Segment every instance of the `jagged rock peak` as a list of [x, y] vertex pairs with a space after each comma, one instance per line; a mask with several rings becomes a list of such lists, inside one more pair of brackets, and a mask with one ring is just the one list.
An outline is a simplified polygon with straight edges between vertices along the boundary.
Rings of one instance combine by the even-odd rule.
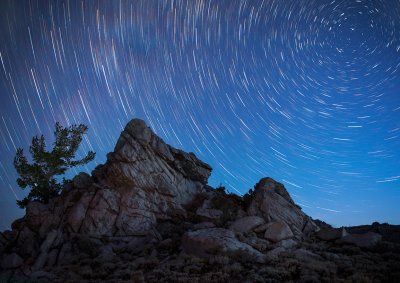
[[[271, 178], [267, 177], [261, 179], [255, 186], [255, 190], [253, 194], [251, 202], [248, 209], [248, 214], [263, 217], [268, 222], [275, 222], [287, 225], [293, 233], [297, 239], [299, 239], [319, 229], [309, 216], [304, 213], [298, 205], [296, 205], [285, 188], [281, 183], [277, 182]], [[284, 226], [276, 226], [280, 228]]]
[[[124, 130], [121, 134], [115, 146], [114, 152], [107, 154], [108, 161], [106, 166], [110, 166], [113, 163], [119, 163], [123, 162], [128, 163], [130, 168], [140, 169], [135, 175], [145, 175], [154, 173], [154, 169], [160, 169], [164, 174], [169, 175], [175, 171], [179, 172], [182, 177], [195, 182], [199, 182], [204, 185], [207, 181], [212, 169], [209, 165], [199, 159], [192, 153], [187, 153], [168, 145], [149, 128], [143, 120], [139, 119], [132, 119], [126, 126]], [[176, 181], [176, 177], [168, 180], [173, 183]], [[126, 172], [122, 172], [124, 176]]]
[[285, 199], [292, 204], [295, 204], [293, 200], [287, 191], [283, 184], [280, 183], [269, 177], [265, 177], [261, 179], [260, 179], [258, 183], [254, 186], [256, 190], [263, 189], [272, 190], [276, 193], [283, 197]]
[[155, 134], [152, 131], [146, 124], [143, 120], [135, 118], [128, 122], [124, 130], [128, 133], [134, 138], [145, 143], [149, 143], [151, 139]]

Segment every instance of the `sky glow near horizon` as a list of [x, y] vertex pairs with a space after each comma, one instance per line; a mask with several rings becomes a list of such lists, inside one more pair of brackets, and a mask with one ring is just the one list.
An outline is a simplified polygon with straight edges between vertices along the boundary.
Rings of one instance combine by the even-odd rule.
[[214, 186], [222, 184], [231, 192], [243, 194], [262, 177], [269, 176], [284, 184], [294, 199], [308, 215], [338, 226], [364, 224], [377, 221], [400, 224], [400, 1], [312, 1], [282, 0], [272, 1], [160, 1], [145, 0], [141, 1], [1, 1], [0, 8], [0, 229], [9, 228], [11, 221], [23, 214], [14, 201], [26, 195], [16, 184], [17, 175], [12, 164], [17, 147], [27, 148], [33, 135], [44, 134], [50, 145], [55, 122], [64, 124], [83, 123], [89, 125], [89, 132], [83, 142], [81, 153], [90, 149], [97, 153], [95, 161], [84, 167], [70, 172], [70, 177], [79, 171], [90, 172], [96, 165], [104, 162], [106, 153], [112, 151], [123, 126], [132, 118], [142, 118], [167, 144], [191, 152], [214, 168], [209, 183]]

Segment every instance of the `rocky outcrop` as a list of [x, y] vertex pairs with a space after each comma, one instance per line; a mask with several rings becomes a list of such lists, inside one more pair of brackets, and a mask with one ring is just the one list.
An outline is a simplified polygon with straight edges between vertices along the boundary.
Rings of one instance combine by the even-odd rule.
[[231, 226], [230, 227], [231, 230], [243, 233], [247, 233], [255, 228], [260, 226], [265, 223], [264, 219], [258, 216], [248, 216], [246, 217], [240, 218], [233, 222]]
[[275, 222], [286, 223], [297, 239], [301, 239], [305, 232], [308, 233], [319, 229], [317, 225], [303, 212], [300, 207], [296, 205], [282, 184], [279, 183], [270, 178], [263, 178], [256, 184], [252, 199], [248, 209], [249, 214], [263, 217], [268, 222]]
[[[83, 191], [69, 192], [74, 198], [78, 198], [67, 213], [66, 223], [71, 232], [97, 236], [126, 236], [143, 235], [150, 231], [158, 219], [166, 219], [185, 212], [182, 206], [191, 201], [196, 194], [201, 192], [211, 172], [211, 167], [196, 158], [194, 154], [189, 154], [171, 147], [165, 143], [148, 128], [142, 120], [134, 119], [127, 124], [118, 141], [113, 152], [107, 155], [107, 162], [94, 170], [93, 175], [96, 182], [92, 183], [90, 177], [80, 173], [74, 180], [74, 187]], [[90, 187], [81, 188], [85, 185]]]
[[263, 262], [264, 255], [249, 245], [238, 240], [235, 236], [234, 232], [230, 230], [221, 228], [208, 228], [186, 233], [184, 234], [182, 243], [183, 245], [183, 249], [187, 254], [191, 254], [196, 255], [202, 257], [207, 257], [213, 254], [223, 253], [224, 254], [229, 253], [227, 254], [241, 251], [249, 256], [254, 258], [254, 260], [259, 262]]
[[288, 225], [289, 224], [287, 224], [283, 222], [272, 222], [267, 228], [264, 237], [269, 240], [273, 242], [280, 242], [280, 241], [292, 238], [294, 236], [292, 231]]
[[[119, 138], [113, 152], [109, 153], [105, 164], [98, 166], [91, 174], [79, 173], [63, 190], [61, 195], [50, 200], [48, 204], [32, 202], [27, 206], [26, 215], [12, 224], [12, 231], [0, 232], [0, 281], [77, 282], [229, 282], [234, 277], [236, 281], [251, 282], [301, 282], [315, 282], [356, 281], [363, 282], [351, 268], [361, 262], [361, 268], [371, 260], [359, 261], [360, 256], [377, 251], [382, 239], [377, 233], [346, 234], [343, 229], [335, 229], [320, 221], [322, 229], [296, 205], [283, 185], [270, 178], [262, 178], [250, 193], [243, 197], [226, 193], [223, 187], [215, 189], [206, 184], [212, 168], [194, 156], [165, 144], [142, 120], [134, 119], [128, 123]], [[389, 250], [391, 257], [398, 247], [395, 242], [379, 248]], [[395, 269], [389, 265], [381, 274], [392, 274]], [[389, 231], [387, 226], [379, 226], [377, 231]], [[392, 277], [384, 280], [396, 282]], [[346, 270], [344, 278], [340, 270]]]

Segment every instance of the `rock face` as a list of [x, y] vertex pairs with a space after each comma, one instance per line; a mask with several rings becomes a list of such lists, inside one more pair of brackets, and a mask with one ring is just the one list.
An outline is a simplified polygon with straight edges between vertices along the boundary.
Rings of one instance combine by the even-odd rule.
[[263, 217], [268, 222], [272, 221], [277, 222], [286, 223], [295, 236], [300, 240], [306, 230], [314, 231], [319, 229], [306, 214], [302, 212], [300, 208], [295, 204], [286, 190], [283, 185], [270, 178], [262, 178], [255, 187], [254, 196], [250, 204], [248, 211], [249, 215], [257, 215]]
[[[95, 169], [93, 175], [96, 182], [92, 185], [93, 191], [84, 192], [79, 201], [75, 203], [71, 209], [67, 220], [72, 232], [81, 232], [91, 235], [134, 235], [146, 233], [151, 229], [158, 219], [171, 217], [177, 213], [184, 213], [183, 205], [191, 201], [195, 195], [201, 191], [211, 172], [211, 167], [196, 158], [194, 154], [189, 154], [171, 147], [165, 143], [148, 128], [142, 120], [134, 119], [127, 124], [118, 141], [113, 152], [108, 154], [106, 164]], [[86, 180], [79, 183], [88, 183]]]
[[248, 232], [257, 227], [265, 223], [264, 219], [258, 216], [249, 216], [241, 218], [240, 218], [233, 223], [230, 227], [230, 229], [235, 231], [244, 233]]
[[264, 237], [269, 240], [274, 242], [278, 242], [284, 240], [292, 238], [294, 236], [293, 233], [287, 224], [283, 222], [272, 222], [267, 228]]
[[248, 255], [253, 257], [257, 261], [263, 261], [263, 254], [253, 248], [249, 245], [238, 240], [235, 236], [233, 231], [221, 228], [208, 228], [186, 233], [183, 237], [183, 250], [187, 253], [196, 255], [202, 257], [207, 257], [212, 254], [221, 253], [229, 253], [236, 252], [240, 251]]
[[[108, 154], [106, 163], [97, 167], [91, 174], [79, 173], [64, 189], [61, 195], [50, 200], [48, 204], [32, 202], [27, 206], [26, 215], [12, 224], [12, 231], [0, 232], [0, 282], [66, 282], [227, 282], [231, 281], [260, 282], [267, 278], [269, 282], [296, 281], [313, 282], [358, 281], [347, 264], [351, 260], [347, 254], [337, 255], [329, 251], [329, 245], [339, 245], [332, 248], [340, 251], [342, 245], [347, 249], [368, 249], [381, 242], [380, 235], [373, 233], [346, 235], [337, 230], [326, 227], [317, 234], [319, 226], [296, 205], [283, 185], [270, 178], [262, 178], [252, 192], [244, 197], [226, 193], [224, 188], [214, 189], [206, 184], [212, 170], [210, 166], [196, 158], [194, 154], [181, 151], [166, 144], [141, 120], [135, 119], [128, 123], [117, 141], [114, 151]], [[375, 260], [359, 261], [358, 256], [352, 264], [379, 261]], [[342, 278], [338, 270], [346, 270], [347, 277]], [[388, 267], [382, 274], [396, 274]], [[390, 282], [400, 281], [394, 276], [385, 281]], [[330, 278], [322, 278], [320, 274], [334, 276]], [[397, 247], [389, 246], [391, 254]]]

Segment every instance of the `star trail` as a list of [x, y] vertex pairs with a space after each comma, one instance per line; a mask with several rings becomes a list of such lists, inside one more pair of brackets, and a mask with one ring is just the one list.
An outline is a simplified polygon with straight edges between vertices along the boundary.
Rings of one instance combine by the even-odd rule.
[[82, 168], [69, 172], [69, 177], [80, 171], [90, 172], [96, 165], [105, 162], [106, 153], [112, 151], [118, 137], [125, 124], [134, 117], [144, 119], [152, 129], [168, 143], [195, 154], [213, 167], [210, 185], [224, 184], [229, 192], [243, 194], [262, 177], [269, 175], [286, 186], [296, 202], [311, 216], [338, 226], [364, 224], [376, 221], [400, 224], [400, 16], [400, 2], [393, 0], [349, 0], [311, 1], [284, 0], [152, 1], [0, 1], [0, 191], [1, 201], [0, 229], [8, 228], [13, 220], [23, 214], [14, 202], [27, 194], [15, 182], [17, 175], [12, 164], [17, 147], [29, 147], [32, 136], [42, 133], [51, 144], [55, 121], [64, 124], [83, 123], [89, 125], [89, 132], [82, 145], [81, 154], [91, 149], [97, 153], [95, 161]]

